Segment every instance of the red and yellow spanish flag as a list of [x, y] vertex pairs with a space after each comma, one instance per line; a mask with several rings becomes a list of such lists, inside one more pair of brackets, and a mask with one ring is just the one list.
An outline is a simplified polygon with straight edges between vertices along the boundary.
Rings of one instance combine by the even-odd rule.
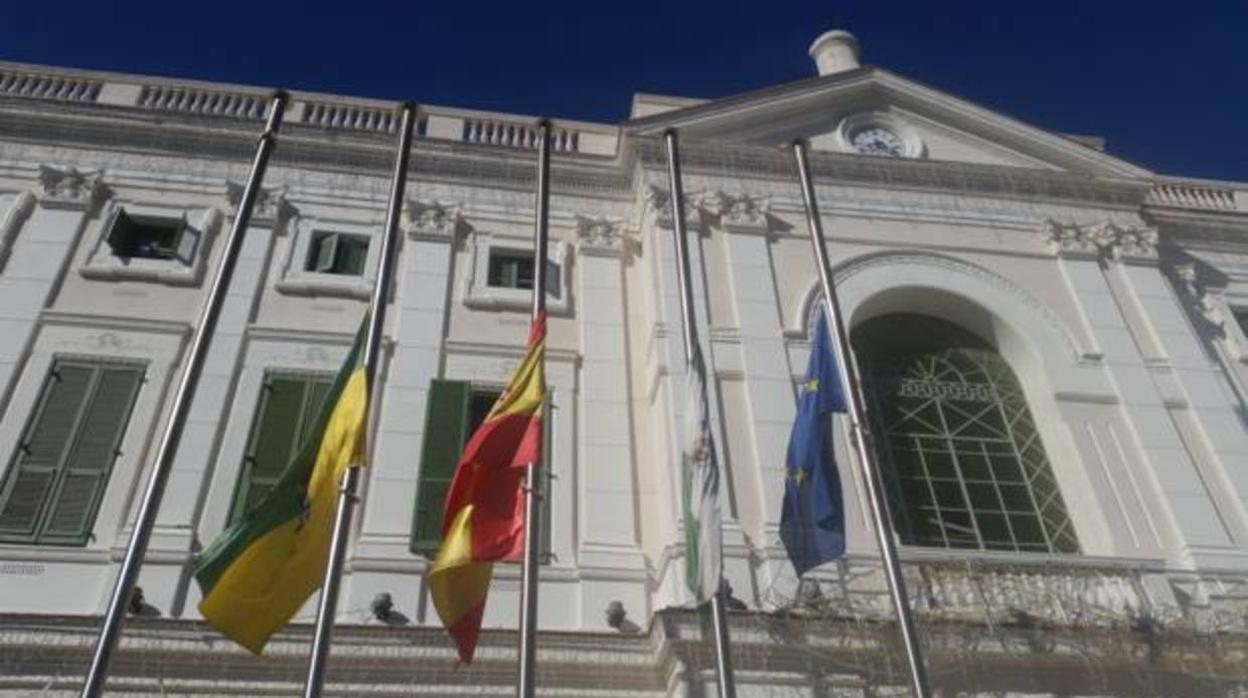
[[542, 409], [545, 397], [544, 364], [546, 317], [544, 312], [533, 321], [524, 358], [482, 424], [470, 438], [457, 465], [445, 504], [441, 545], [429, 575], [430, 591], [436, 610], [456, 643], [461, 661], [471, 663], [475, 651], [494, 561], [517, 558], [523, 552], [524, 500], [521, 494], [527, 464], [538, 461], [541, 455]]
[[283, 626], [322, 584], [337, 504], [340, 479], [347, 469], [362, 464], [368, 396], [363, 353], [367, 319], [359, 330], [353, 347], [326, 396], [314, 426], [269, 493], [214, 540], [195, 561], [195, 576], [204, 594], [198, 608], [208, 622], [231, 639], [255, 653], [260, 653], [271, 635]]

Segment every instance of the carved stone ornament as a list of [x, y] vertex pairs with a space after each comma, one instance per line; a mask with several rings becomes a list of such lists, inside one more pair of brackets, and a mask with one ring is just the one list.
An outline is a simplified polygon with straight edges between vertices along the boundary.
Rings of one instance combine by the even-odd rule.
[[1192, 305], [1202, 318], [1212, 326], [1220, 336], [1225, 336], [1226, 320], [1220, 304], [1214, 294], [1201, 280], [1196, 264], [1188, 262], [1174, 265], [1174, 274], [1183, 295]]
[[604, 217], [592, 217], [580, 215], [575, 215], [577, 236], [582, 248], [592, 248], [605, 251], [617, 251], [621, 248], [623, 240], [622, 222]]
[[90, 208], [103, 199], [107, 193], [107, 188], [103, 182], [103, 170], [83, 172], [72, 166], [62, 167], [40, 165], [39, 179], [41, 186], [41, 197], [45, 205], [55, 208]]
[[1109, 221], [1085, 225], [1059, 223], [1050, 219], [1044, 222], [1043, 229], [1055, 253], [1061, 254], [1068, 253], [1090, 255], [1113, 259], [1128, 258], [1157, 259], [1158, 234], [1156, 228], [1140, 227], [1124, 227]]
[[709, 214], [720, 218], [722, 225], [755, 228], [766, 228], [768, 224], [767, 216], [771, 203], [769, 197], [754, 197], [746, 194], [730, 195], [718, 190], [701, 195], [698, 200], [699, 207]]
[[439, 239], [452, 239], [455, 234], [462, 219], [461, 206], [457, 204], [450, 204], [433, 200], [413, 200], [408, 200], [405, 210], [408, 223], [407, 232], [408, 236], [414, 238], [421, 237]]
[[[646, 191], [646, 198], [649, 205], [654, 211], [655, 223], [658, 227], [669, 229], [674, 228], [671, 213], [671, 195], [669, 191], [650, 184]], [[686, 192], [682, 204], [686, 224], [690, 226], [700, 225], [699, 207], [694, 202], [700, 197]]]
[[[297, 213], [297, 209], [287, 200], [287, 190], [285, 186], [274, 188], [259, 187], [250, 218], [255, 222], [278, 227], [292, 216]], [[236, 213], [243, 196], [245, 185], [230, 181], [226, 181], [227, 199]]]

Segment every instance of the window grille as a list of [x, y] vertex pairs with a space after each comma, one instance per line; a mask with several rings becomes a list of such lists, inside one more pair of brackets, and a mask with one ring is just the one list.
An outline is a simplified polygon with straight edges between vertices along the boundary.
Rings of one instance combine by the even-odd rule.
[[1007, 363], [982, 340], [947, 322], [918, 315], [896, 314], [872, 319], [855, 330], [854, 343], [870, 405], [877, 452], [883, 464], [894, 522], [904, 544], [925, 546], [1048, 553], [1078, 553], [1079, 543], [1019, 382]]

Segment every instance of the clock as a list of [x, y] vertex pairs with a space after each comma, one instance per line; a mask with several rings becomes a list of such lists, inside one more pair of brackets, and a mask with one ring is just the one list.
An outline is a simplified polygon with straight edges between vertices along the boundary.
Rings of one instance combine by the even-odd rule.
[[903, 157], [906, 152], [906, 145], [903, 139], [892, 131], [882, 126], [870, 125], [858, 129], [851, 133], [849, 140], [854, 149], [861, 154], [892, 157]]
[[835, 132], [835, 139], [839, 150], [863, 155], [892, 158], [921, 158], [925, 156], [925, 147], [917, 131], [900, 115], [891, 111], [876, 110], [853, 113], [842, 118]]

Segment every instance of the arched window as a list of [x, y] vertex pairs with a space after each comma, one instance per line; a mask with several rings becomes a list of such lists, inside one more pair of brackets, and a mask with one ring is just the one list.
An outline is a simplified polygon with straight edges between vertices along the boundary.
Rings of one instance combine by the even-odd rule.
[[882, 464], [894, 522], [904, 543], [923, 546], [1077, 554], [1079, 543], [1020, 385], [1011, 368], [986, 342], [950, 323], [922, 315], [891, 314], [869, 320], [854, 330], [853, 342], [861, 373], [878, 454]]

